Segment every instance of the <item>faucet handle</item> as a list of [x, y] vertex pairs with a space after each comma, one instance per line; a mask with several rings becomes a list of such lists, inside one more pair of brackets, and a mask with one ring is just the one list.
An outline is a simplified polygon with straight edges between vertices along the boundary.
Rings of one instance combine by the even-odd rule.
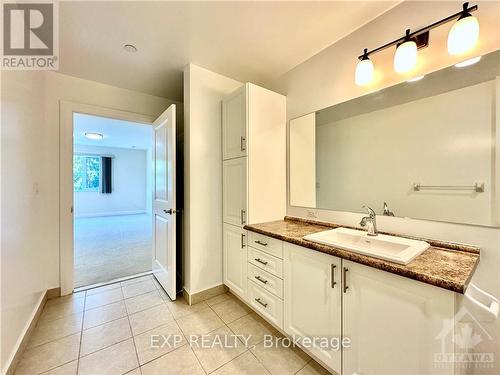
[[367, 213], [369, 214], [370, 218], [375, 218], [376, 214], [374, 210], [368, 206], [366, 205], [361, 206], [365, 209], [366, 209]]

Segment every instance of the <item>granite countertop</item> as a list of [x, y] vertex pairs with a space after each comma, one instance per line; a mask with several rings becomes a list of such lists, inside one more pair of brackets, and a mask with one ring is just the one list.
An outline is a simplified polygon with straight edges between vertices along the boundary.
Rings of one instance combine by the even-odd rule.
[[432, 246], [407, 265], [403, 265], [387, 261], [341, 249], [304, 240], [303, 236], [338, 227], [338, 225], [288, 217], [283, 220], [256, 224], [246, 225], [244, 229], [272, 237], [307, 248], [336, 256], [351, 261], [369, 266], [459, 293], [464, 293], [479, 261], [480, 257], [479, 248], [472, 246], [425, 239]]

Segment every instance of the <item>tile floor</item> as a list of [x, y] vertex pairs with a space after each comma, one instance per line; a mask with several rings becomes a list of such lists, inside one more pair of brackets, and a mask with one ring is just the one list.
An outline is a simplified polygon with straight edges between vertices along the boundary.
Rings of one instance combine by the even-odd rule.
[[108, 281], [145, 272], [151, 270], [152, 238], [152, 219], [150, 215], [143, 214], [84, 218], [76, 218], [74, 224], [74, 249], [75, 253], [74, 264], [75, 270], [74, 274], [75, 288]]
[[[48, 301], [42, 312], [38, 324], [18, 365], [15, 375], [34, 374], [59, 375], [99, 375], [128, 374], [132, 375], [205, 374], [229, 375], [246, 374], [274, 374], [279, 375], [294, 374], [307, 375], [328, 373], [300, 349], [280, 347], [271, 349], [264, 347], [264, 335], [281, 336], [278, 332], [228, 292], [190, 307], [181, 299], [172, 302], [151, 275], [134, 279]], [[218, 344], [208, 348], [201, 347], [201, 342]], [[234, 335], [251, 338], [245, 346], [245, 340]], [[160, 344], [160, 338], [166, 345], [151, 345], [153, 341]], [[224, 345], [219, 345], [228, 336], [228, 340]]]

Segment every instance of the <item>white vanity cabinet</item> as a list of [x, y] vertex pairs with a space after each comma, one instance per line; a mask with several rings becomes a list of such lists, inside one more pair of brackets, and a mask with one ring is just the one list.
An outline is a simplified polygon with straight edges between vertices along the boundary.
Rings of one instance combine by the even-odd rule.
[[[454, 311], [454, 293], [446, 290], [349, 261], [343, 260], [342, 265], [343, 280], [345, 291], [342, 296], [342, 330], [344, 337], [350, 338], [351, 348], [343, 350], [343, 374], [398, 375], [453, 374], [453, 364], [433, 362], [435, 355], [439, 356], [443, 349], [448, 353], [454, 353], [450, 341], [453, 336], [453, 325], [447, 326], [449, 322], [453, 323]], [[442, 342], [439, 334], [446, 333]]]
[[[284, 300], [285, 309], [284, 314], [284, 329], [286, 333], [297, 338], [303, 337], [312, 338], [341, 338], [341, 259], [305, 248], [285, 243], [284, 250], [284, 287], [285, 291]], [[341, 349], [335, 350], [331, 348], [322, 348], [319, 344], [309, 350], [313, 354], [331, 369], [340, 374], [341, 358]]]
[[246, 223], [247, 203], [247, 157], [242, 158], [237, 158], [223, 161], [223, 222], [241, 227]]
[[[246, 235], [242, 228], [245, 224], [283, 219], [286, 214], [286, 97], [250, 83], [246, 84], [225, 98], [222, 103], [223, 208], [223, 281], [234, 292], [247, 299], [246, 285], [236, 282], [243, 277], [247, 280], [248, 256], [239, 257], [235, 254], [241, 254], [241, 244], [236, 235]], [[254, 244], [258, 252], [258, 244]], [[235, 259], [240, 259], [240, 263]]]

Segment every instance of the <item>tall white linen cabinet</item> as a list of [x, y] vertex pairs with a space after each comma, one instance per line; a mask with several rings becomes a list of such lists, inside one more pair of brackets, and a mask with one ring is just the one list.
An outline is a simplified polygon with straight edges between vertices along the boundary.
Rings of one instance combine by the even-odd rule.
[[223, 280], [226, 285], [243, 299], [247, 299], [247, 233], [242, 227], [247, 224], [283, 219], [286, 213], [286, 97], [251, 83], [247, 83], [222, 100], [222, 137], [223, 173]]

